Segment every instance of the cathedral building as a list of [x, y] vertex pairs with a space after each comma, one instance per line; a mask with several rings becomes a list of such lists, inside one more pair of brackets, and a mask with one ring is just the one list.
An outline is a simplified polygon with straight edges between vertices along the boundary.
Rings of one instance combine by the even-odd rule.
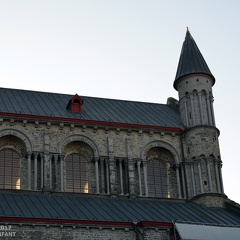
[[89, 239], [116, 240], [150, 240], [159, 239], [166, 240], [203, 239], [214, 240], [239, 239], [240, 229], [240, 206], [225, 195], [222, 174], [222, 163], [218, 138], [220, 133], [215, 122], [213, 102], [213, 90], [215, 79], [189, 31], [187, 30], [181, 53], [173, 86], [179, 95], [178, 100], [169, 97], [166, 104], [150, 103], [92, 97], [14, 89], [0, 88], [0, 237], [7, 240], [10, 236], [19, 239], [73, 239], [85, 240]]

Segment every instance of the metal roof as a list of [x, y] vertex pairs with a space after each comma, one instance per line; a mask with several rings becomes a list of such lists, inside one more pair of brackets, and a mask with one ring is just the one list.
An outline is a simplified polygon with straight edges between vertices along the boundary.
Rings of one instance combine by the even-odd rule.
[[196, 43], [190, 33], [188, 29], [187, 30], [184, 43], [183, 43], [179, 61], [176, 75], [174, 84], [175, 90], [176, 88], [175, 84], [178, 79], [186, 75], [197, 73], [202, 73], [210, 75], [214, 80], [215, 82], [215, 80], [210, 70], [201, 53]]
[[88, 120], [119, 123], [134, 124], [153, 126], [161, 126], [179, 128], [182, 126], [179, 112], [169, 105], [164, 104], [130, 101], [81, 96], [84, 101], [83, 106], [83, 111], [80, 113], [71, 112], [67, 107], [68, 104], [73, 95], [53, 93], [33, 91], [13, 89], [4, 88], [0, 88], [0, 114], [8, 113], [22, 115], [20, 114], [45, 117], [65, 118], [79, 120]]
[[10, 193], [2, 192], [0, 195], [0, 217], [30, 218], [47, 219], [83, 220], [90, 221], [128, 222], [152, 221], [159, 222], [171, 223], [175, 221], [191, 222], [207, 224], [240, 225], [240, 216], [224, 208], [210, 208], [192, 203], [188, 203], [183, 200], [177, 200], [167, 199], [169, 200], [143, 198], [137, 199], [121, 198], [111, 198], [107, 196], [104, 197], [91, 195], [71, 194], [47, 195], [31, 192], [18, 192]]

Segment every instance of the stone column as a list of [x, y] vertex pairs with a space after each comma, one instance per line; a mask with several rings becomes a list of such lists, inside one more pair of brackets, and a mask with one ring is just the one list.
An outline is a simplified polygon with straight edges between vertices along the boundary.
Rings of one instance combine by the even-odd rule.
[[52, 190], [53, 181], [52, 178], [52, 156], [50, 156], [49, 161], [49, 188], [51, 192]]
[[105, 194], [105, 188], [104, 173], [104, 158], [100, 158], [100, 171], [101, 185], [101, 193], [104, 194]]
[[212, 117], [213, 125], [216, 126], [215, 119], [214, 111], [213, 104], [214, 100], [213, 96], [210, 96], [210, 104]]
[[122, 165], [122, 159], [118, 159], [119, 168], [120, 176], [120, 187], [121, 195], [124, 195], [123, 186], [123, 180]]
[[58, 156], [55, 155], [54, 158], [54, 176], [55, 174], [54, 183], [54, 190], [56, 191], [57, 190], [58, 180]]
[[203, 114], [202, 103], [201, 92], [198, 92], [198, 98], [199, 102], [200, 114], [201, 120], [201, 124], [203, 124]]
[[41, 191], [44, 187], [44, 157], [42, 153], [41, 156]]
[[34, 153], [34, 189], [36, 192], [37, 188], [37, 182], [38, 184], [37, 179], [37, 172], [38, 170], [37, 165], [38, 161], [37, 163], [38, 158], [37, 160], [38, 156], [37, 153]]
[[127, 138], [129, 139], [126, 139], [127, 152], [128, 162], [128, 176], [129, 188], [129, 192], [130, 196], [134, 196], [135, 194], [135, 171], [133, 159], [131, 145], [131, 139]]
[[128, 182], [129, 184], [128, 168], [128, 159], [124, 159], [123, 161], [125, 172], [124, 170], [125, 178], [125, 182], [124, 187], [125, 195], [128, 194], [129, 194], [129, 187]]
[[211, 160], [207, 159], [206, 158], [207, 168], [208, 175], [209, 187], [209, 191], [212, 192], [213, 191], [212, 188], [212, 181], [211, 177], [210, 162], [209, 161]]
[[48, 191], [52, 189], [52, 187], [50, 181], [51, 173], [50, 173], [51, 168], [50, 153], [49, 145], [50, 141], [49, 138], [49, 134], [47, 133], [45, 133], [44, 138], [44, 191]]
[[106, 174], [106, 178], [107, 192], [108, 196], [110, 193], [109, 178], [109, 163], [108, 159], [105, 159]]
[[98, 163], [99, 159], [97, 158], [93, 159], [95, 160], [95, 171], [96, 185], [96, 194], [99, 194], [99, 173], [98, 170], [99, 172], [98, 167]]
[[[187, 103], [187, 99], [185, 100], [184, 101], [184, 106], [185, 114], [186, 122], [187, 128], [189, 126], [188, 113]], [[185, 96], [185, 98], [186, 98], [186, 97]]]
[[148, 191], [147, 176], [147, 163], [145, 160], [143, 163], [143, 167], [144, 181], [145, 194], [146, 198], [148, 195]]
[[204, 193], [203, 187], [202, 174], [201, 167], [201, 163], [199, 159], [198, 162], [198, 171], [199, 175], [200, 187], [201, 193]]
[[219, 169], [219, 174], [220, 180], [221, 192], [224, 194], [223, 180], [222, 175], [222, 164], [220, 161], [218, 165]]
[[138, 176], [139, 192], [139, 195], [142, 196], [142, 192], [141, 179], [141, 169], [140, 168], [141, 160], [137, 160], [137, 164]]
[[191, 104], [192, 115], [193, 125], [197, 124], [196, 123], [195, 115], [194, 104], [194, 99], [192, 95], [193, 94], [190, 94], [190, 98]]
[[62, 193], [64, 190], [64, 156], [62, 155], [60, 155], [60, 189]]
[[178, 197], [181, 198], [182, 198], [181, 190], [180, 183], [179, 168], [179, 164], [176, 164], [176, 173], [177, 181], [178, 193]]
[[184, 170], [183, 163], [179, 163], [181, 164], [181, 173], [182, 177], [183, 189], [183, 198], [187, 197], [186, 196], [186, 190], [185, 175]]
[[113, 140], [112, 138], [108, 137], [108, 148], [109, 160], [109, 164], [110, 180], [110, 191], [112, 195], [116, 195], [117, 194], [116, 181], [116, 163], [114, 157]]
[[217, 192], [219, 192], [220, 194], [221, 190], [220, 185], [219, 174], [218, 163], [216, 159], [215, 161], [215, 170], [216, 176], [217, 188]]
[[208, 111], [209, 123], [211, 125], [213, 125], [212, 117], [210, 104], [209, 95], [207, 92], [207, 107]]
[[196, 187], [195, 182], [194, 167], [194, 163], [193, 161], [190, 165], [191, 171], [192, 184], [193, 190], [193, 196], [197, 195], [196, 194]]
[[31, 154], [29, 151], [28, 156], [28, 190], [31, 190]]

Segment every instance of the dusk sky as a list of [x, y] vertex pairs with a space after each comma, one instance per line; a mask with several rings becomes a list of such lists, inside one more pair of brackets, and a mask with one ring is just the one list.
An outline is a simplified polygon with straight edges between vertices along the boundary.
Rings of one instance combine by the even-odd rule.
[[183, 41], [188, 27], [216, 80], [213, 90], [216, 124], [220, 131], [220, 142], [221, 156], [223, 163], [223, 177], [225, 192], [230, 199], [240, 203], [240, 192], [237, 186], [240, 181], [240, 154], [238, 154], [240, 129], [239, 123], [240, 115], [239, 98], [240, 82], [238, 70], [240, 69], [240, 2], [235, 0], [224, 1], [220, 0], [203, 1], [177, 0], [168, 1], [154, 0], [87, 0], [43, 0], [39, 1], [25, 0], [0, 0], [0, 77], [1, 87], [81, 95], [86, 96], [100, 97], [159, 103], [166, 103], [168, 97], [179, 98], [173, 87], [177, 66]]

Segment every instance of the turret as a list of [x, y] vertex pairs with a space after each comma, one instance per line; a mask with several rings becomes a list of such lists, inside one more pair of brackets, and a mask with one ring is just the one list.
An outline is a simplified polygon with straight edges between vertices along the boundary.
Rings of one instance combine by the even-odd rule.
[[181, 118], [185, 128], [183, 136], [183, 145], [185, 161], [187, 185], [189, 196], [192, 197], [200, 194], [213, 193], [223, 194], [223, 186], [221, 170], [221, 163], [219, 145], [218, 141], [219, 131], [216, 127], [213, 106], [213, 97], [212, 88], [215, 83], [215, 79], [207, 65], [202, 55], [188, 29], [187, 30], [185, 40], [183, 44], [180, 57], [175, 80], [174, 83], [174, 88], [179, 92], [179, 105]]

